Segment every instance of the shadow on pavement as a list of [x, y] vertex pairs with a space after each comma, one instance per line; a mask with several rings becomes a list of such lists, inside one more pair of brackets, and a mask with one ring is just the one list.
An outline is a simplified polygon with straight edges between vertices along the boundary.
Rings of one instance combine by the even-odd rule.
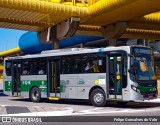
[[[39, 103], [48, 103], [61, 104], [77, 105], [86, 105], [87, 106], [88, 105], [89, 107], [89, 102], [86, 100], [63, 100], [55, 101], [46, 99], [42, 99]], [[8, 100], [15, 101], [20, 101], [27, 102], [31, 102], [29, 98], [19, 98], [21, 99], [14, 98], [16, 99], [12, 98], [14, 99], [10, 99]]]
[[[151, 108], [156, 107], [160, 107], [160, 103], [156, 102], [129, 102], [125, 105], [120, 105], [115, 102], [108, 102], [105, 107], [118, 108], [125, 108], [136, 109]], [[90, 106], [89, 102], [86, 100], [65, 100], [53, 101], [46, 99], [42, 99], [42, 101], [38, 103], [47, 103], [62, 104], [75, 105]], [[23, 98], [25, 99], [9, 99], [15, 101], [20, 101], [29, 102], [31, 101], [27, 98]]]
[[2, 92], [4, 91], [0, 89], [0, 97], [3, 96], [9, 96], [7, 95], [6, 95]]

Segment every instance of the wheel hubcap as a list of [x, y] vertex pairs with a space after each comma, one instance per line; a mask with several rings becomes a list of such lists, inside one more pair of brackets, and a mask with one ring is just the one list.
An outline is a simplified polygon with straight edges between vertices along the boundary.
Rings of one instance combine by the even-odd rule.
[[94, 102], [98, 103], [102, 103], [104, 99], [103, 94], [101, 93], [96, 93], [94, 96]]
[[36, 100], [37, 100], [39, 96], [38, 91], [35, 91], [33, 94], [33, 99]]

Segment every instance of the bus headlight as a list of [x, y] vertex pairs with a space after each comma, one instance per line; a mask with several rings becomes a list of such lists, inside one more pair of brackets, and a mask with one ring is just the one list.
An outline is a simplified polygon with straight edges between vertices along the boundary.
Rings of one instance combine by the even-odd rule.
[[131, 87], [135, 92], [137, 89], [135, 86], [131, 85]]
[[140, 93], [140, 91], [137, 87], [137, 92]]
[[132, 85], [131, 84], [131, 88], [135, 91], [139, 93], [140, 93], [140, 90], [136, 87]]

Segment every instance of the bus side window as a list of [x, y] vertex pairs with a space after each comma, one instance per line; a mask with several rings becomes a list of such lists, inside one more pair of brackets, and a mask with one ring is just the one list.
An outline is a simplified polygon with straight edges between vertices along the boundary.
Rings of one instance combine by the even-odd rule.
[[72, 55], [73, 63], [73, 73], [81, 73], [82, 72], [81, 69], [81, 55], [74, 55], [73, 57]]
[[6, 61], [5, 70], [6, 68], [6, 74], [7, 76], [11, 76], [11, 69], [12, 65], [11, 61]]
[[75, 59], [74, 60], [74, 67], [73, 70], [74, 68], [74, 73], [81, 73], [81, 60], [77, 58]]
[[67, 62], [66, 64], [67, 61], [66, 60], [62, 60], [62, 74], [63, 74], [67, 73], [68, 67]]
[[73, 62], [72, 58], [68, 56], [69, 57], [63, 57], [62, 60], [62, 74], [69, 74], [73, 73]]
[[32, 70], [32, 75], [42, 75], [46, 74], [46, 66], [47, 62], [46, 64], [46, 58], [36, 58], [38, 59], [33, 59], [31, 64]]
[[27, 59], [26, 60], [22, 60], [22, 75], [30, 75], [31, 74], [30, 70], [31, 66], [31, 60]]
[[29, 71], [27, 67], [24, 67], [22, 71], [22, 75], [28, 75], [29, 73]]
[[[93, 54], [87, 54], [83, 55], [82, 62], [82, 68], [84, 73], [100, 73], [106, 72], [106, 55], [103, 53], [95, 53], [97, 54], [91, 53]], [[87, 64], [89, 68], [90, 66], [90, 71], [88, 72], [86, 70]]]
[[62, 57], [62, 74], [68, 74], [81, 73], [81, 59], [79, 55], [69, 55], [71, 56], [66, 56]]

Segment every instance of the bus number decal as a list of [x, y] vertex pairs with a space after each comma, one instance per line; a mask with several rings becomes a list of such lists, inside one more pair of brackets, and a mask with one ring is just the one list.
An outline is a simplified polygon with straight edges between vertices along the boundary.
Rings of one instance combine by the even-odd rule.
[[23, 85], [30, 85], [32, 83], [29, 81], [23, 81]]

